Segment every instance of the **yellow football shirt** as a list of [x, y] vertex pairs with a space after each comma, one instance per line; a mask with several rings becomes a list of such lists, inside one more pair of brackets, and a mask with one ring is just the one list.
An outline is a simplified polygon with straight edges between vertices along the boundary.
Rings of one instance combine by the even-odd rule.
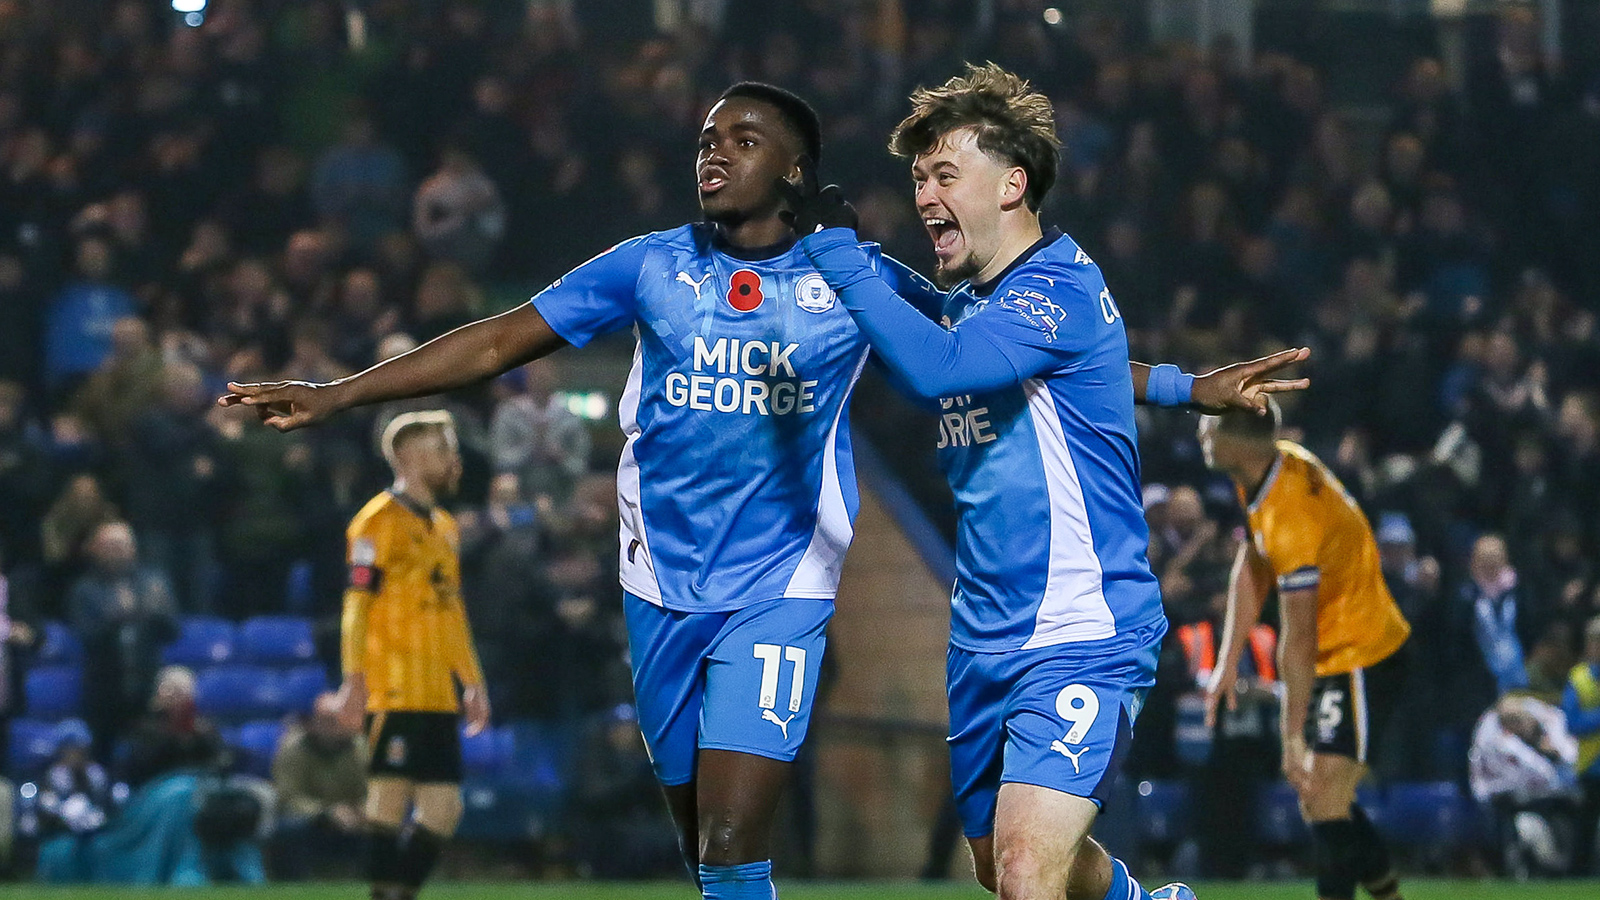
[[366, 673], [369, 711], [459, 712], [456, 679], [464, 686], [481, 686], [483, 679], [461, 597], [458, 528], [453, 518], [441, 508], [426, 509], [386, 490], [367, 503], [347, 528], [350, 583], [345, 595], [341, 634], [342, 667], [345, 674]]
[[1408, 639], [1410, 629], [1383, 580], [1376, 541], [1366, 517], [1338, 479], [1311, 452], [1290, 441], [1277, 442], [1278, 456], [1254, 500], [1245, 504], [1254, 548], [1271, 568], [1280, 591], [1315, 588], [1317, 593], [1317, 677], [1373, 666], [1393, 654]]

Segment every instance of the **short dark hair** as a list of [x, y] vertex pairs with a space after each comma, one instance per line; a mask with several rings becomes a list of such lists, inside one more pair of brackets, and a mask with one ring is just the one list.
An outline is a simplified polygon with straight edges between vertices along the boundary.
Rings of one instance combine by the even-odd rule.
[[980, 66], [968, 63], [965, 75], [953, 77], [937, 88], [919, 88], [911, 95], [912, 111], [892, 132], [888, 148], [902, 158], [914, 158], [934, 150], [949, 133], [965, 128], [975, 129], [978, 147], [991, 158], [1022, 168], [1028, 176], [1025, 198], [1028, 208], [1036, 213], [1057, 177], [1060, 141], [1056, 133], [1052, 104], [1048, 97], [1032, 88], [1026, 80], [992, 62]]
[[1268, 411], [1265, 415], [1249, 410], [1231, 410], [1222, 414], [1217, 424], [1217, 434], [1237, 437], [1254, 442], [1271, 443], [1276, 439], [1282, 426], [1282, 411], [1277, 401], [1268, 396]]
[[768, 104], [777, 109], [802, 142], [804, 151], [813, 163], [820, 162], [822, 147], [820, 119], [812, 106], [797, 94], [780, 87], [762, 82], [745, 81], [734, 84], [720, 95], [717, 102], [738, 97], [754, 99]]

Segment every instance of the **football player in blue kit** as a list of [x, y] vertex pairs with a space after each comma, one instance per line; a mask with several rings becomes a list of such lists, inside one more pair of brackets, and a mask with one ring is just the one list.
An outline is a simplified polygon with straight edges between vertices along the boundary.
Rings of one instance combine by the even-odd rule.
[[[807, 732], [832, 604], [858, 504], [845, 402], [868, 357], [868, 341], [797, 245], [776, 183], [800, 183], [803, 161], [819, 159], [822, 144], [816, 115], [801, 98], [772, 86], [743, 82], [726, 91], [706, 116], [695, 169], [705, 221], [626, 240], [563, 276], [523, 306], [460, 328], [352, 377], [329, 383], [232, 384], [220, 403], [253, 405], [265, 423], [282, 431], [300, 427], [351, 407], [447, 391], [496, 375], [567, 345], [580, 346], [605, 333], [632, 327], [638, 342], [618, 413], [626, 440], [617, 472], [621, 527], [619, 560], [640, 725], [691, 868], [706, 898], [771, 898], [769, 839], [773, 817], [794, 757]], [[859, 244], [860, 259], [899, 294], [935, 311], [944, 294], [870, 244]]]
[[942, 407], [939, 454], [958, 508], [957, 569], [947, 670], [952, 774], [959, 812], [983, 886], [1009, 900], [1131, 900], [1193, 897], [1187, 885], [1172, 884], [1148, 893], [1087, 834], [1131, 740], [1131, 729], [1153, 678], [1166, 623], [1157, 580], [1148, 566], [1134, 418], [1135, 389], [1164, 405], [1265, 405], [1268, 393], [1304, 387], [1305, 381], [1263, 381], [1265, 372], [1306, 357], [1296, 349], [1195, 380], [1171, 366], [1130, 369], [1123, 318], [1094, 261], [1071, 238], [1040, 226], [1038, 208], [1055, 178], [1058, 147], [1050, 101], [992, 63], [912, 96], [913, 113], [896, 128], [890, 149], [913, 162], [916, 206], [934, 242], [940, 283], [954, 286], [943, 303], [944, 327], [910, 306], [857, 243], [847, 205], [836, 188], [783, 187], [801, 246], [902, 386]]

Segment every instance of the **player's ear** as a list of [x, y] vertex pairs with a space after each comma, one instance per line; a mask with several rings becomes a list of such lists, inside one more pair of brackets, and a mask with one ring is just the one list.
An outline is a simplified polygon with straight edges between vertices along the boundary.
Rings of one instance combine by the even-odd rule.
[[1000, 201], [1003, 208], [1010, 209], [1024, 202], [1028, 183], [1028, 177], [1026, 171], [1017, 165], [1007, 170], [1000, 183], [1001, 196]]

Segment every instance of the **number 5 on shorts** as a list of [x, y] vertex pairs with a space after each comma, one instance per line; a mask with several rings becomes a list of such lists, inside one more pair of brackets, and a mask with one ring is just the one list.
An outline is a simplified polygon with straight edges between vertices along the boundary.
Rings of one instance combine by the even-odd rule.
[[801, 709], [805, 679], [806, 650], [800, 647], [758, 643], [753, 645], [753, 656], [764, 663], [760, 685], [759, 707], [765, 709], [775, 709], [779, 674], [780, 656], [792, 664], [792, 682], [788, 708], [789, 712], [797, 712]]

